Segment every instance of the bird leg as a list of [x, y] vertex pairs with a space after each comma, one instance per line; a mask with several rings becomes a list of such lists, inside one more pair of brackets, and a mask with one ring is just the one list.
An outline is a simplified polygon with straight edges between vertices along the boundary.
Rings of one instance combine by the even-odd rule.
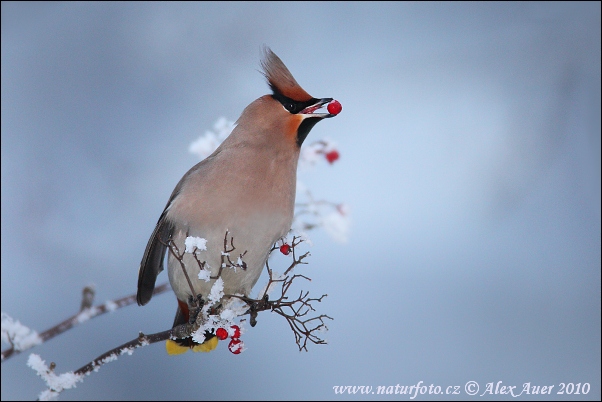
[[198, 294], [195, 298], [191, 295], [189, 296], [187, 301], [189, 310], [189, 323], [191, 324], [195, 322], [205, 303], [205, 302], [201, 294]]
[[269, 301], [267, 293], [263, 298], [259, 300], [247, 298], [247, 297], [241, 298], [250, 308], [244, 313], [250, 315], [250, 323], [251, 327], [255, 327], [257, 323], [258, 312], [270, 309], [270, 311], [273, 307], [273, 303]]

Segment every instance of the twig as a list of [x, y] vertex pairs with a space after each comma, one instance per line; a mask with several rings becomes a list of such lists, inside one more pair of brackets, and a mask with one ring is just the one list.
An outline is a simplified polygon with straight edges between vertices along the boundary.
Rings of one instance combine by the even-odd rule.
[[174, 329], [172, 329], [149, 335], [145, 335], [141, 332], [137, 338], [104, 353], [92, 361], [83, 366], [74, 372], [74, 374], [79, 375], [90, 373], [93, 371], [97, 371], [99, 367], [107, 363], [124, 354], [131, 354], [136, 349], [140, 347], [145, 346], [162, 341], [165, 341], [174, 337]]
[[[292, 239], [293, 261], [282, 276], [274, 279], [274, 274], [266, 260], [266, 268], [269, 276], [268, 283], [260, 299], [252, 299], [245, 296], [231, 295], [226, 296], [238, 298], [250, 306], [247, 312], [251, 317], [250, 322], [251, 326], [255, 326], [258, 312], [268, 310], [272, 311], [284, 317], [287, 321], [295, 336], [296, 342], [300, 350], [308, 351], [307, 346], [308, 341], [318, 345], [327, 343], [316, 334], [323, 330], [327, 330], [324, 320], [333, 318], [324, 314], [311, 318], [303, 319], [309, 312], [315, 311], [312, 302], [320, 302], [328, 295], [323, 295], [319, 298], [309, 298], [309, 292], [302, 290], [296, 299], [289, 301], [287, 294], [295, 279], [302, 278], [311, 281], [311, 279], [303, 275], [297, 274], [290, 276], [290, 272], [299, 264], [306, 264], [303, 260], [310, 254], [307, 252], [297, 258], [295, 252], [295, 247], [304, 241], [298, 237]], [[280, 296], [274, 300], [268, 300], [268, 294], [272, 285], [281, 282]], [[273, 246], [270, 253], [278, 247]]]
[[[41, 341], [39, 344], [47, 341], [79, 324], [103, 314], [136, 303], [136, 295], [134, 294], [115, 300], [111, 300], [94, 307], [85, 308], [78, 313], [45, 331], [39, 334]], [[1, 361], [4, 362], [11, 357], [15, 356], [26, 350], [37, 345], [31, 344], [29, 348], [19, 349], [15, 348], [11, 341], [11, 347], [1, 352]], [[153, 296], [162, 293], [170, 289], [168, 282], [156, 287], [153, 292]], [[89, 288], [84, 288], [84, 292], [82, 304], [87, 303], [91, 304]]]
[[[267, 286], [260, 299], [256, 300], [246, 296], [234, 295], [225, 295], [223, 297], [238, 298], [250, 307], [243, 315], [249, 314], [251, 318], [251, 326], [255, 325], [258, 312], [270, 310], [285, 318], [294, 334], [299, 350], [307, 350], [308, 343], [325, 345], [326, 341], [320, 338], [320, 332], [327, 329], [325, 320], [333, 318], [324, 314], [314, 317], [307, 317], [310, 313], [316, 311], [312, 303], [323, 301], [325, 294], [318, 298], [311, 298], [308, 291], [300, 291], [298, 297], [289, 300], [288, 294], [294, 281], [299, 278], [311, 281], [306, 275], [292, 274], [292, 270], [299, 264], [305, 264], [304, 259], [309, 256], [309, 251], [297, 257], [295, 249], [303, 240], [293, 236], [292, 245], [292, 261], [283, 275], [276, 277], [266, 261], [266, 267], [269, 277]], [[84, 375], [96, 371], [103, 365], [125, 354], [131, 354], [137, 348], [169, 339], [181, 339], [193, 336], [203, 327], [207, 331], [207, 325], [215, 325], [210, 316], [215, 314], [201, 305], [197, 310], [196, 317], [187, 323], [175, 327], [169, 330], [149, 335], [140, 334], [137, 338], [106, 352], [72, 373], [65, 373], [66, 377], [73, 374], [75, 381], [81, 381]], [[51, 329], [43, 334], [52, 332], [54, 336], [73, 326], [76, 322], [82, 322], [81, 315], [87, 313], [87, 319], [122, 306], [134, 303], [137, 297], [133, 295], [93, 308], [86, 308], [79, 314]], [[51, 362], [50, 367], [38, 372], [47, 382], [49, 389], [40, 395], [46, 396], [57, 394], [68, 388], [59, 382], [48, 381], [49, 377], [56, 377], [53, 372], [57, 365]], [[219, 279], [224, 267], [235, 267], [246, 268], [240, 263], [233, 263], [229, 257], [229, 253], [235, 250], [232, 237], [228, 245], [228, 232], [226, 232], [221, 260], [222, 264], [215, 279]], [[186, 271], [183, 260], [184, 253], [180, 253], [176, 245], [172, 241], [169, 246], [172, 253]], [[268, 300], [268, 292], [275, 284], [280, 284], [280, 296], [273, 300]], [[85, 290], [82, 305], [90, 302], [90, 290]], [[168, 288], [166, 284], [155, 289], [156, 294]], [[201, 269], [204, 267], [205, 262], [201, 262], [199, 258], [194, 258]], [[270, 253], [279, 248], [275, 245], [270, 249]], [[218, 301], [210, 299], [213, 304]]]

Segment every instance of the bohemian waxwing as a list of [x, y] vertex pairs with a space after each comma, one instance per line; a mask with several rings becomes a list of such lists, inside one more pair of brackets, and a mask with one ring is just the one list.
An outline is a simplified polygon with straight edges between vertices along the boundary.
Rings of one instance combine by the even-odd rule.
[[[259, 278], [272, 246], [290, 231], [293, 217], [296, 188], [296, 171], [301, 146], [314, 124], [336, 114], [315, 112], [334, 99], [330, 98], [317, 99], [308, 94], [296, 81], [279, 57], [266, 47], [261, 64], [272, 93], [255, 100], [244, 109], [233, 131], [212, 154], [189, 170], [177, 184], [149, 240], [140, 265], [138, 282], [137, 301], [139, 305], [146, 305], [151, 299], [157, 276], [162, 270], [168, 241], [173, 240], [180, 250], [184, 250], [184, 243], [187, 235], [207, 239], [207, 251], [196, 252], [200, 260], [207, 263], [213, 277], [219, 270], [226, 230], [232, 237], [237, 256], [246, 251], [243, 257], [246, 269], [224, 269], [221, 274], [224, 284], [224, 294], [243, 294], [247, 296]], [[191, 296], [206, 298], [215, 280], [206, 281], [198, 279], [199, 267], [192, 254], [186, 253], [183, 260], [196, 295], [192, 295], [191, 290], [178, 260], [168, 252], [168, 274], [170, 283], [179, 303], [173, 327], [189, 321], [188, 301]], [[177, 341], [192, 348], [198, 346], [190, 339]]]

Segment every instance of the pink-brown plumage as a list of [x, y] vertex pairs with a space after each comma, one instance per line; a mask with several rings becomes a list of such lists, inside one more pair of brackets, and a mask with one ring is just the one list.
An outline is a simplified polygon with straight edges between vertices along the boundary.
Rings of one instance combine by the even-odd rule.
[[[167, 240], [172, 240], [183, 251], [186, 236], [198, 236], [207, 239], [207, 251], [199, 252], [199, 258], [207, 263], [213, 277], [218, 275], [225, 232], [229, 232], [236, 250], [232, 254], [234, 259], [243, 253], [247, 269], [227, 269], [222, 271], [225, 295], [237, 293], [248, 295], [260, 276], [272, 245], [289, 232], [293, 218], [296, 184], [296, 172], [301, 144], [315, 122], [333, 115], [311, 113], [333, 99], [315, 99], [301, 88], [285, 65], [270, 49], [266, 47], [262, 64], [264, 74], [273, 92], [254, 101], [244, 109], [229, 137], [208, 157], [189, 170], [176, 186], [150, 238], [140, 266], [137, 299], [141, 306], [150, 300], [157, 275], [162, 271]], [[192, 293], [179, 262], [170, 254], [168, 258], [168, 277], [181, 307], [192, 296], [207, 297], [215, 279], [208, 282], [198, 279], [199, 267], [191, 254], [185, 254], [184, 262], [194, 289]], [[179, 325], [188, 319], [187, 311], [179, 306], [173, 326]], [[308, 124], [303, 123], [307, 119], [314, 119]]]

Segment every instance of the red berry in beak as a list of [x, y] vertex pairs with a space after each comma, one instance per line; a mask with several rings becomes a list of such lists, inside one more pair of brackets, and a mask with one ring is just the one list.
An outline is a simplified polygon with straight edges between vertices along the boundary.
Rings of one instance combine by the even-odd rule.
[[327, 110], [330, 114], [334, 115], [338, 115], [342, 110], [342, 105], [336, 100], [332, 100], [327, 106]]
[[234, 332], [234, 333], [231, 337], [234, 339], [236, 339], [240, 337], [240, 330], [239, 326], [235, 325], [232, 325], [231, 328]]
[[232, 339], [229, 344], [228, 347], [231, 353], [236, 354], [240, 354], [244, 345], [242, 341], [239, 339]]
[[338, 151], [334, 150], [331, 151], [325, 154], [325, 156], [328, 162], [331, 164], [338, 160], [340, 155], [339, 155]]
[[290, 252], [291, 246], [287, 244], [283, 244], [280, 248], [280, 252], [285, 255], [288, 255]]
[[216, 331], [216, 337], [220, 340], [224, 340], [228, 337], [228, 333], [226, 329], [222, 328], [218, 328]]

